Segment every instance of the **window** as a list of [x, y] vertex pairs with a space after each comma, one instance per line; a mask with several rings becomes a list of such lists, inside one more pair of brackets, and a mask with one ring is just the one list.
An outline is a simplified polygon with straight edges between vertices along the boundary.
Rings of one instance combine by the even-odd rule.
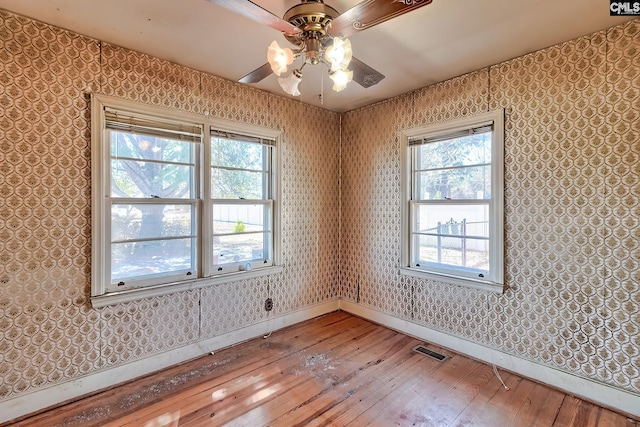
[[502, 291], [503, 283], [503, 111], [497, 111], [450, 122], [407, 131], [402, 134], [407, 148], [403, 189], [406, 196], [404, 211], [403, 273], [414, 276], [429, 278], [445, 282], [498, 291]]
[[211, 129], [211, 198], [213, 217], [213, 264], [215, 272], [249, 270], [272, 262], [272, 238], [271, 221], [273, 209], [273, 202], [271, 194], [273, 141], [242, 135], [231, 134], [217, 129]]
[[93, 206], [92, 303], [99, 306], [247, 277], [278, 272], [277, 217], [276, 149], [279, 132], [255, 127], [206, 119], [202, 116], [174, 112], [98, 95], [92, 97], [92, 166]]
[[108, 150], [105, 165], [109, 170], [107, 191], [105, 224], [109, 234], [109, 248], [104, 252], [106, 264], [110, 264], [110, 280], [106, 285], [108, 291], [116, 291], [123, 286], [130, 288], [178, 280], [195, 275], [197, 270], [196, 248], [197, 242], [196, 228], [197, 220], [197, 166], [196, 161], [201, 146], [202, 130], [198, 125], [165, 121], [133, 115], [127, 112], [105, 108], [105, 146]]

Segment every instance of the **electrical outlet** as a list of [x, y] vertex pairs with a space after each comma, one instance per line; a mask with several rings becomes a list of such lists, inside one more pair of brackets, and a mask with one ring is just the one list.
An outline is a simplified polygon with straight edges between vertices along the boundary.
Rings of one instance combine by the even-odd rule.
[[273, 308], [273, 302], [272, 298], [267, 298], [265, 302], [264, 307], [266, 311], [271, 311]]

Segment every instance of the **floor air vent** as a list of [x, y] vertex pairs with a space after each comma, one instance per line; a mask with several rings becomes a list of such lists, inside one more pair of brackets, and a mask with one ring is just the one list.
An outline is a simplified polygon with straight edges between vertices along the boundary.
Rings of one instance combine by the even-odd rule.
[[434, 359], [441, 362], [445, 361], [448, 357], [447, 356], [437, 352], [429, 349], [423, 345], [418, 345], [412, 350], [414, 351]]

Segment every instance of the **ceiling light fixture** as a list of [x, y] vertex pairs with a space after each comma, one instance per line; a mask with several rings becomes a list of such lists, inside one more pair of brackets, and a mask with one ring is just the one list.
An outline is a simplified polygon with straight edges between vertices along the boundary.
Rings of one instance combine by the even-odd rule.
[[325, 58], [330, 64], [330, 71], [346, 70], [352, 58], [352, 53], [351, 44], [348, 39], [334, 36], [332, 45], [328, 46], [325, 52]]
[[279, 77], [278, 80], [279, 84], [284, 91], [288, 94], [294, 96], [298, 96], [301, 94], [298, 87], [301, 81], [302, 75], [303, 75], [300, 69], [294, 69], [290, 75], [286, 77]]
[[277, 42], [278, 41], [273, 41], [268, 49], [267, 56], [268, 61], [274, 74], [278, 76], [287, 71], [287, 66], [292, 64], [294, 59], [294, 54], [290, 48], [281, 48]]
[[300, 92], [298, 88], [302, 77], [301, 69], [307, 64], [325, 64], [329, 69], [330, 77], [334, 82], [334, 90], [338, 91], [343, 90], [352, 78], [352, 72], [348, 70], [352, 55], [351, 43], [348, 39], [340, 37], [333, 37], [328, 33], [332, 20], [339, 15], [336, 10], [320, 1], [305, 1], [289, 9], [284, 16], [284, 20], [293, 25], [301, 31], [295, 34], [285, 34], [285, 38], [298, 48], [294, 49], [281, 48], [276, 41], [272, 42], [267, 51], [267, 58], [273, 72], [278, 76], [287, 72], [287, 66], [292, 64], [294, 58], [303, 57], [302, 66], [294, 70], [287, 76], [279, 78], [278, 82], [285, 92], [293, 96], [299, 96]]
[[337, 92], [339, 92], [346, 88], [347, 84], [352, 81], [353, 75], [353, 71], [342, 69], [338, 69], [340, 70], [330, 72], [330, 78], [334, 83], [332, 89]]
[[350, 81], [354, 80], [365, 89], [377, 84], [386, 77], [368, 65], [352, 56], [351, 43], [346, 37], [430, 4], [433, 0], [363, 0], [341, 14], [321, 0], [302, 0], [286, 12], [282, 19], [250, 0], [208, 0], [211, 2], [281, 32], [287, 40], [294, 45], [295, 49], [281, 48], [275, 40], [269, 47], [267, 53], [268, 62], [238, 80], [249, 84], [259, 82], [273, 73], [279, 76], [286, 72], [295, 58], [302, 57], [302, 65], [294, 70], [287, 76], [279, 78], [279, 82], [286, 92], [295, 96], [299, 95], [298, 87], [302, 77], [301, 69], [307, 64], [324, 64], [328, 66], [330, 77], [334, 83], [333, 89], [337, 91], [343, 90]]

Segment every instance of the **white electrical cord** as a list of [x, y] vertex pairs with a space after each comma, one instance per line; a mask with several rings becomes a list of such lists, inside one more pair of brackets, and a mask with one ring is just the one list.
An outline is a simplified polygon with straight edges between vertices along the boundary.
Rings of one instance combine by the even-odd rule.
[[[267, 277], [267, 297], [270, 297], [271, 280], [271, 276], [269, 274]], [[263, 339], [266, 339], [270, 337], [273, 331], [270, 331], [269, 333], [263, 336]], [[267, 313], [267, 317], [269, 317], [269, 310]]]
[[508, 391], [510, 390], [508, 386], [506, 386], [497, 369], [496, 365], [493, 365], [493, 370], [497, 378], [499, 379], [503, 386], [506, 391]]

